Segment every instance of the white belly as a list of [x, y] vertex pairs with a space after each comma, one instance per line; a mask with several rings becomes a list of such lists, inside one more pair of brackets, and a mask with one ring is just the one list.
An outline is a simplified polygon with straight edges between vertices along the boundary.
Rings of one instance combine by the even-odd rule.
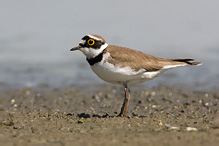
[[99, 77], [104, 81], [116, 84], [124, 84], [122, 83], [134, 84], [144, 82], [149, 80], [160, 74], [160, 71], [154, 72], [146, 72], [146, 70], [145, 69], [141, 69], [138, 71], [136, 71], [130, 68], [131, 67], [126, 67], [114, 66], [114, 65], [109, 63], [102, 60], [101, 62], [94, 64], [91, 68], [96, 74]]

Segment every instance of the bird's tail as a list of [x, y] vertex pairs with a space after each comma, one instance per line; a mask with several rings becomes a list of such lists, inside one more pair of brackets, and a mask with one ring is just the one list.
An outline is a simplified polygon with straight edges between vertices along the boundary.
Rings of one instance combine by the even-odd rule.
[[171, 59], [174, 61], [179, 62], [183, 62], [189, 65], [193, 65], [197, 66], [202, 64], [202, 62], [194, 62], [194, 59]]

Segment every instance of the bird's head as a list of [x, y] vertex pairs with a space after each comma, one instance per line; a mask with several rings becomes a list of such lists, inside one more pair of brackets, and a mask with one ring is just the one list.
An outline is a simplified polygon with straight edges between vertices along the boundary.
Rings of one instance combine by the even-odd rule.
[[78, 46], [71, 49], [70, 51], [80, 50], [87, 58], [93, 58], [103, 52], [103, 51], [108, 45], [102, 37], [97, 35], [87, 35], [83, 37], [80, 42]]

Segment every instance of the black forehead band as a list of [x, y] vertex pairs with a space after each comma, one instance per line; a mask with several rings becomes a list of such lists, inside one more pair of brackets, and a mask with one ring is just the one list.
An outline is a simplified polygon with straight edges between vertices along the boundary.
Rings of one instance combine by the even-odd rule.
[[85, 36], [81, 39], [83, 40], [87, 40], [91, 38], [89, 36]]

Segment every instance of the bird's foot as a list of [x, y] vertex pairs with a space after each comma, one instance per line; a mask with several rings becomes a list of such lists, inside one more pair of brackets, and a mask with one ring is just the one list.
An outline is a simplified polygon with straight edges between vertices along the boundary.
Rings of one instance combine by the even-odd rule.
[[125, 113], [121, 111], [119, 115], [115, 116], [118, 117], [126, 117], [126, 114]]

